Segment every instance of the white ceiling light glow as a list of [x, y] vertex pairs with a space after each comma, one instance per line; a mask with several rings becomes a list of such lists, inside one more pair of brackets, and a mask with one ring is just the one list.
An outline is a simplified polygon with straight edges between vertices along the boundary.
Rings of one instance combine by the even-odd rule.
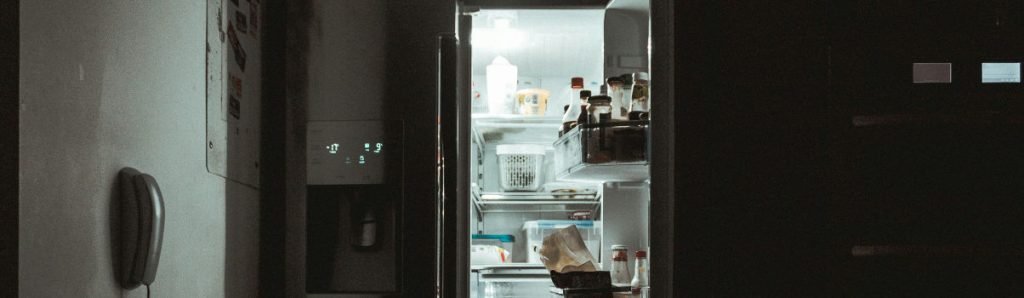
[[495, 18], [493, 21], [493, 28], [475, 28], [472, 33], [471, 40], [474, 47], [493, 49], [511, 49], [523, 46], [527, 39], [526, 33], [520, 30], [512, 28], [512, 20], [509, 18]]

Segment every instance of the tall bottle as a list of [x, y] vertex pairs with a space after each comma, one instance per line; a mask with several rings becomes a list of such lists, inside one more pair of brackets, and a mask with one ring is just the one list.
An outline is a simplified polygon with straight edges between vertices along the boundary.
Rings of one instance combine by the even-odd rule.
[[648, 86], [649, 82], [649, 75], [645, 72], [638, 72], [633, 74], [632, 99], [628, 116], [629, 120], [644, 120], [649, 119], [649, 113], [650, 109], [649, 102], [649, 90]]
[[580, 94], [583, 89], [583, 77], [573, 77], [571, 80], [571, 89], [568, 101], [568, 107], [562, 119], [562, 127], [560, 131], [560, 136], [576, 126], [579, 116], [580, 117], [582, 108], [580, 99]]
[[631, 286], [633, 294], [646, 294], [649, 289], [649, 271], [648, 273], [649, 263], [647, 257], [646, 251], [642, 250], [638, 250], [635, 255], [635, 263], [634, 276], [631, 282]]
[[577, 125], [589, 123], [589, 100], [592, 95], [592, 91], [584, 89], [579, 94], [579, 98], [581, 109], [579, 117], [577, 119]]

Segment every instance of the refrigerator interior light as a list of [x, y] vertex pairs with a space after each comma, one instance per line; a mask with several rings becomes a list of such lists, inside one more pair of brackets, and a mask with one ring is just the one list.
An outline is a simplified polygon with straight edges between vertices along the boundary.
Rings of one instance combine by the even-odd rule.
[[471, 35], [471, 43], [476, 47], [496, 49], [511, 49], [521, 47], [527, 41], [527, 37], [525, 33], [519, 30], [515, 29], [481, 28], [482, 29], [475, 29]]
[[495, 49], [511, 49], [521, 47], [527, 40], [526, 33], [520, 30], [512, 28], [512, 19], [505, 17], [497, 17], [492, 20], [493, 28], [480, 28], [474, 29], [471, 35], [471, 43], [476, 47]]

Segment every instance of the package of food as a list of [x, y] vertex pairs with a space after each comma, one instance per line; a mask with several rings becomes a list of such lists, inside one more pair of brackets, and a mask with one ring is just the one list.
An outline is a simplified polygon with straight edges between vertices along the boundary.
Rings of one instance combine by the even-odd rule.
[[523, 90], [517, 91], [517, 102], [518, 112], [523, 115], [540, 116], [544, 116], [547, 109], [547, 104], [550, 94], [550, 92], [544, 89], [527, 89]]
[[548, 270], [560, 273], [579, 272], [592, 272], [597, 270], [596, 265], [596, 260], [589, 251], [579, 231], [574, 224], [569, 226], [555, 231], [544, 238], [539, 254], [542, 262]]

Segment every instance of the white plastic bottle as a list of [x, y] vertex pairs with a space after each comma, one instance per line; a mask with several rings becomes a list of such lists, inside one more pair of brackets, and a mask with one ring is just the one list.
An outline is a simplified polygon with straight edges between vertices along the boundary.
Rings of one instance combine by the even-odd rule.
[[568, 106], [562, 119], [562, 127], [560, 131], [560, 135], [565, 133], [572, 129], [576, 125], [582, 109], [580, 95], [583, 89], [583, 77], [573, 77], [571, 80], [571, 89], [568, 100]]
[[649, 263], [647, 257], [646, 251], [642, 250], [638, 250], [635, 255], [635, 266], [634, 275], [631, 284], [632, 291], [634, 295], [639, 295], [639, 297], [647, 297], [649, 292], [649, 271], [648, 273]]

